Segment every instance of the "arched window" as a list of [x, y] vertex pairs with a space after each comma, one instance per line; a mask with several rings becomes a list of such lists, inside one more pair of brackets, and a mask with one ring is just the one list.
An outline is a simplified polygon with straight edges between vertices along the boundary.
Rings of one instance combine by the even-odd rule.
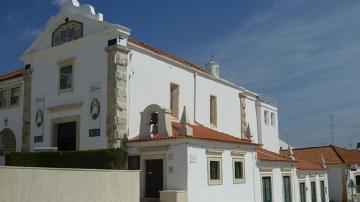
[[83, 37], [83, 24], [79, 22], [75, 21], [69, 21], [67, 22], [62, 24], [53, 32], [52, 37], [52, 46], [55, 46], [63, 44], [71, 41], [76, 40]]

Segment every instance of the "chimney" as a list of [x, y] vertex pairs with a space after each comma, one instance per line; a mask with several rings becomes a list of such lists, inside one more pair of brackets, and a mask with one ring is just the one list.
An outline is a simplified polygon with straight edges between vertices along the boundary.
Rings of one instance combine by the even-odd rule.
[[288, 157], [293, 160], [295, 160], [294, 154], [292, 149], [290, 145], [288, 145]]
[[193, 136], [193, 131], [191, 127], [187, 125], [190, 124], [188, 118], [187, 109], [186, 111], [186, 106], [184, 106], [182, 116], [180, 122], [181, 127], [180, 127], [179, 131], [179, 135], [182, 136]]
[[321, 158], [320, 162], [322, 167], [325, 168], [326, 168], [326, 164], [323, 154], [321, 154]]
[[206, 65], [205, 67], [205, 71], [214, 76], [218, 78], [219, 78], [219, 71], [220, 65], [214, 60], [213, 56], [212, 56], [209, 61]]

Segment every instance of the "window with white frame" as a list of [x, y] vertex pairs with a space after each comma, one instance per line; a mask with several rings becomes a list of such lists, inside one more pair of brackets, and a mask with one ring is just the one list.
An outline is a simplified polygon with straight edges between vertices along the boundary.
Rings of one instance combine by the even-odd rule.
[[316, 181], [311, 181], [311, 196], [312, 202], [317, 202], [317, 196], [316, 185]]
[[220, 156], [209, 156], [208, 159], [208, 184], [211, 185], [221, 185], [222, 183], [222, 157]]
[[276, 122], [275, 124], [275, 113], [271, 112], [270, 118], [271, 126], [275, 126]]
[[264, 121], [266, 125], [269, 125], [269, 112], [265, 110], [264, 111]]
[[284, 202], [292, 202], [292, 197], [291, 192], [292, 194], [291, 187], [291, 179], [289, 175], [285, 175], [284, 177], [283, 175], [283, 188], [284, 198]]
[[273, 197], [272, 178], [273, 177], [265, 175], [267, 176], [262, 176], [262, 201], [265, 202], [273, 202]]
[[11, 106], [18, 105], [20, 102], [20, 88], [18, 85], [17, 87], [11, 88], [10, 91], [10, 104]]
[[206, 154], [207, 152], [208, 158], [207, 157], [208, 175], [208, 184], [211, 185], [218, 185], [222, 184], [223, 181], [222, 180], [223, 175], [222, 174], [222, 156], [223, 150], [217, 149], [207, 149]]
[[234, 184], [244, 183], [245, 181], [245, 176], [244, 165], [245, 160], [242, 158], [233, 158], [233, 178]]
[[0, 88], [0, 108], [3, 108], [14, 107], [18, 106], [20, 102], [21, 90], [21, 85], [20, 84], [16, 85], [8, 86]]
[[0, 88], [0, 108], [3, 108], [7, 106], [7, 89], [3, 88]]
[[72, 65], [68, 65], [60, 68], [60, 77], [59, 90], [62, 91], [72, 89], [73, 85], [73, 67]]

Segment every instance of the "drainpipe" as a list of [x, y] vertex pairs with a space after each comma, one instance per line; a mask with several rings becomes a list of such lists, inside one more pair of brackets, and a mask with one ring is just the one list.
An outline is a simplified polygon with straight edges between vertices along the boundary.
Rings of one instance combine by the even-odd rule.
[[[254, 199], [253, 201], [255, 202], [256, 200], [256, 184], [255, 186], [256, 178], [255, 173], [256, 165], [255, 167], [256, 163], [256, 148], [252, 155], [252, 159], [254, 167], [253, 165], [253, 190], [254, 188], [253, 195]], [[261, 181], [260, 182], [261, 184]]]
[[194, 113], [193, 115], [194, 123], [197, 123], [196, 118], [196, 94], [197, 84], [196, 79], [198, 74], [195, 72], [193, 73], [194, 77], [194, 93], [193, 97], [194, 95], [194, 100], [193, 113]]

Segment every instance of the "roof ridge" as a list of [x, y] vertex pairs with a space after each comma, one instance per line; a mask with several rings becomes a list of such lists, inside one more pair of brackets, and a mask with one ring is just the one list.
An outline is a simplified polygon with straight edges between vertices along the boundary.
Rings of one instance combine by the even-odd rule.
[[[300, 150], [311, 149], [322, 148], [331, 147], [331, 145], [326, 145], [324, 146], [316, 146], [308, 147], [296, 148], [291, 149], [293, 150]], [[289, 149], [282, 149], [284, 150], [280, 150], [282, 151], [286, 151]]]
[[342, 162], [343, 163], [345, 163], [345, 161], [338, 152], [335, 148], [337, 146], [331, 145], [330, 146], [332, 149]]

